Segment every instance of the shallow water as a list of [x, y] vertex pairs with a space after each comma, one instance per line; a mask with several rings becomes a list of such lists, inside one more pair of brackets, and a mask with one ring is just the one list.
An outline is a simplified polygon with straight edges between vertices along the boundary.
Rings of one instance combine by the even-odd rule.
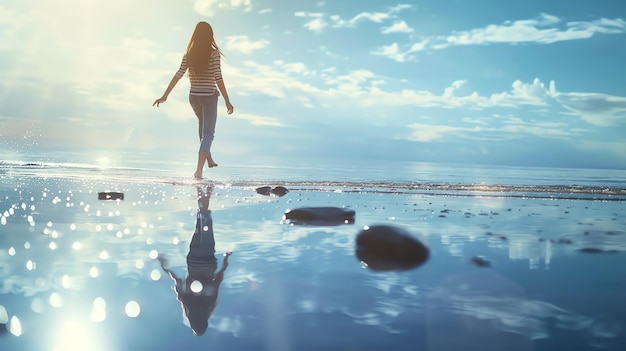
[[[496, 190], [401, 188], [405, 183], [294, 181], [284, 197], [259, 196], [253, 189], [264, 180], [242, 182], [216, 181], [209, 200], [217, 262], [221, 266], [224, 252], [232, 252], [206, 334], [194, 337], [172, 286], [173, 282], [155, 260], [158, 254], [168, 257], [170, 269], [183, 278], [187, 272], [186, 256], [196, 223], [198, 185], [205, 192], [208, 182], [195, 182], [169, 175], [159, 181], [152, 175], [126, 170], [117, 175], [83, 171], [56, 176], [27, 165], [26, 171], [10, 169], [0, 179], [0, 323], [6, 309], [7, 331], [0, 335], [0, 350], [101, 350], [201, 348], [244, 350], [392, 349], [575, 350], [601, 349], [620, 350], [626, 345], [626, 207], [621, 195], [541, 191], [536, 194], [523, 187]], [[374, 272], [355, 258], [355, 235], [362, 227], [381, 223], [391, 224], [407, 229], [430, 248], [431, 258], [420, 268], [397, 272]], [[296, 226], [280, 222], [285, 209], [308, 206], [334, 206], [356, 210], [355, 224], [334, 226]], [[96, 193], [107, 190], [124, 192], [123, 201], [99, 201]], [[478, 267], [470, 259], [480, 255], [490, 262], [490, 267]], [[593, 190], [607, 184], [587, 184]]]

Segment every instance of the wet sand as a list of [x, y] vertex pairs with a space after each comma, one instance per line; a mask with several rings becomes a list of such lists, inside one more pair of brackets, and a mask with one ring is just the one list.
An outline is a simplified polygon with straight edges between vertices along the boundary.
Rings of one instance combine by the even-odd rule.
[[[209, 200], [215, 256], [221, 264], [223, 253], [233, 252], [205, 336], [193, 336], [172, 288], [173, 282], [155, 258], [165, 255], [172, 270], [185, 277], [189, 247], [198, 214], [197, 185], [205, 192], [209, 182], [176, 184], [128, 182], [121, 180], [103, 181], [78, 177], [53, 178], [22, 176], [1, 178], [0, 187], [0, 320], [7, 330], [0, 334], [1, 350], [80, 348], [93, 350], [147, 348], [155, 350], [204, 347], [227, 349], [382, 349], [475, 349], [544, 350], [557, 349], [584, 350], [594, 347], [617, 350], [626, 343], [626, 210], [624, 201], [600, 201], [548, 196], [510, 196], [506, 193], [430, 194], [426, 192], [339, 184], [288, 186], [285, 196], [260, 195], [254, 188], [265, 184], [235, 185], [215, 184]], [[384, 224], [403, 228], [428, 247], [431, 255], [422, 266], [404, 271], [378, 272], [366, 267], [355, 255], [355, 237], [365, 226]], [[354, 223], [331, 225], [293, 225], [282, 220], [287, 209], [318, 206], [355, 210]], [[98, 200], [98, 192], [113, 191], [124, 193], [124, 200]]]

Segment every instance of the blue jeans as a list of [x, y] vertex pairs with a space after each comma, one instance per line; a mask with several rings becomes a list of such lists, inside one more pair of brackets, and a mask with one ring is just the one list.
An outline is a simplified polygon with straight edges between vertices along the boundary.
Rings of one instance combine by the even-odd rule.
[[200, 147], [198, 151], [203, 151], [209, 154], [214, 137], [217, 115], [217, 102], [219, 95], [217, 91], [214, 95], [208, 96], [189, 95], [189, 101], [194, 112], [198, 118], [199, 122]]

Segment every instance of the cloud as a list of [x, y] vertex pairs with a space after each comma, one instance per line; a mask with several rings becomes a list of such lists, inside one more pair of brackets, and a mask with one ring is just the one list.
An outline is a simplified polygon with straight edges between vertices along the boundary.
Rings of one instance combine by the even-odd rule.
[[[404, 10], [412, 8], [412, 5], [405, 4], [401, 4], [390, 8], [385, 12], [362, 12], [355, 15], [351, 18], [347, 20], [338, 15], [332, 15], [328, 16], [330, 24], [333, 28], [355, 28], [359, 23], [364, 22], [382, 23], [387, 20], [397, 18], [396, 14]], [[322, 13], [296, 12], [297, 17], [311, 17], [315, 18], [304, 25], [307, 29], [317, 32], [321, 31], [325, 27], [329, 25], [328, 21], [325, 20], [326, 15]], [[384, 29], [387, 33], [398, 32], [408, 32], [412, 31], [404, 21], [396, 21], [391, 26]]]
[[555, 93], [555, 100], [562, 104], [564, 108], [579, 116], [588, 123], [599, 126], [611, 126], [621, 124], [626, 124], [626, 97], [595, 93], [575, 93], [577, 92], [563, 93]]
[[457, 287], [452, 290], [436, 289], [429, 293], [430, 304], [445, 306], [446, 310], [458, 315], [484, 320], [489, 320], [494, 328], [498, 330], [524, 335], [532, 340], [549, 338], [554, 328], [574, 331], [587, 334], [587, 337], [594, 337], [613, 338], [619, 335], [620, 328], [618, 323], [602, 318], [594, 318], [573, 312], [541, 300], [534, 300], [513, 296], [492, 296], [471, 291], [460, 291]]
[[235, 119], [240, 119], [248, 121], [251, 125], [258, 126], [283, 127], [285, 127], [285, 125], [273, 117], [262, 116], [254, 114], [238, 112], [232, 116]]
[[238, 36], [233, 36], [227, 37], [227, 49], [237, 51], [247, 54], [253, 51], [267, 47], [269, 45], [269, 41], [263, 39], [256, 41], [252, 41], [245, 35]]
[[324, 19], [324, 13], [316, 13], [299, 11], [294, 14], [296, 17], [313, 18], [306, 23], [302, 26], [314, 32], [320, 33], [328, 24]]
[[485, 27], [463, 31], [457, 31], [447, 35], [442, 35], [423, 38], [419, 43], [405, 45], [405, 50], [398, 49], [390, 53], [386, 46], [372, 52], [372, 54], [385, 56], [400, 63], [413, 58], [412, 54], [426, 50], [439, 50], [455, 46], [501, 44], [520, 44], [525, 43], [548, 44], [562, 41], [586, 39], [590, 38], [597, 34], [619, 34], [626, 33], [626, 21], [619, 19], [610, 19], [602, 18], [597, 20], [570, 22], [563, 24], [561, 19], [552, 15], [542, 13], [537, 18], [513, 21], [506, 21], [500, 25], [490, 24]]
[[440, 124], [412, 123], [406, 126], [411, 131], [405, 139], [421, 142], [446, 141], [462, 139], [475, 140], [508, 140], [529, 137], [534, 137], [554, 139], [568, 139], [582, 134], [586, 130], [576, 130], [569, 128], [567, 123], [560, 121], [540, 121], [532, 119], [524, 119], [510, 115], [505, 116], [494, 114], [488, 117], [474, 118], [464, 117], [458, 122], [446, 121], [446, 124]]
[[399, 33], [410, 33], [414, 31], [413, 29], [409, 27], [405, 21], [395, 21], [394, 22], [391, 26], [383, 28], [382, 33], [381, 31], [382, 34]]
[[214, 16], [216, 8], [223, 9], [232, 9], [243, 8], [244, 11], [248, 12], [252, 10], [251, 0], [194, 0], [193, 6], [193, 10], [197, 13], [204, 16]]
[[418, 123], [414, 123], [406, 126], [412, 130], [408, 139], [413, 141], [424, 142], [429, 142], [438, 140], [450, 135], [459, 136], [465, 135], [465, 134], [472, 129], [467, 128], [445, 125], [430, 125]]

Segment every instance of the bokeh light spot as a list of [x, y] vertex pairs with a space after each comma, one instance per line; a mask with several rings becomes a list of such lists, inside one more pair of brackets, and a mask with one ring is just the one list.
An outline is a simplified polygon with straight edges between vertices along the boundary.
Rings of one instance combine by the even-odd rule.
[[136, 301], [132, 300], [126, 304], [125, 308], [125, 312], [128, 317], [133, 318], [137, 317], [140, 313], [140, 306]]

